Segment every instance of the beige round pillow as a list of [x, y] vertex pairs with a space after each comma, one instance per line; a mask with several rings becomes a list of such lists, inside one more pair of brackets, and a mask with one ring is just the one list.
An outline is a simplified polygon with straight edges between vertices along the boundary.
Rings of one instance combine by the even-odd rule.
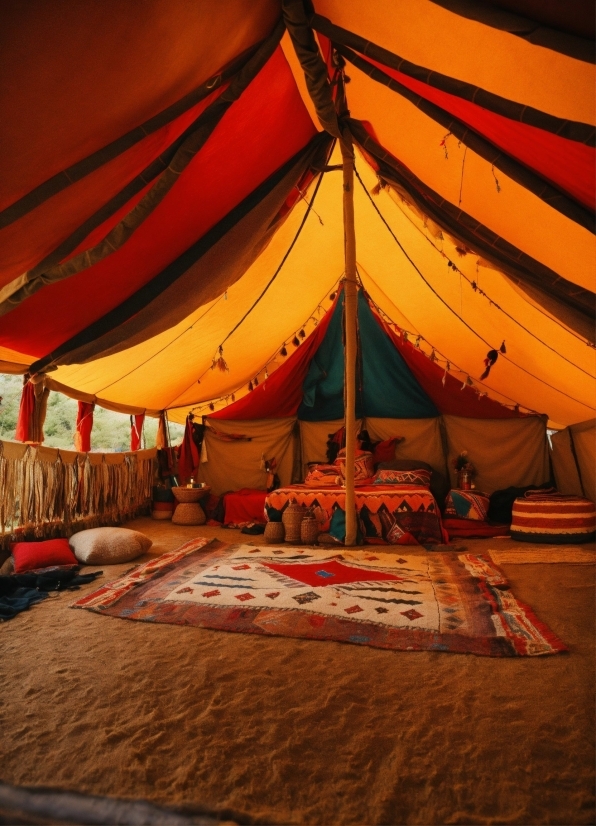
[[69, 537], [69, 544], [79, 562], [90, 565], [118, 564], [132, 560], [147, 552], [152, 544], [152, 539], [139, 532], [129, 529], [114, 527], [102, 527], [80, 531]]

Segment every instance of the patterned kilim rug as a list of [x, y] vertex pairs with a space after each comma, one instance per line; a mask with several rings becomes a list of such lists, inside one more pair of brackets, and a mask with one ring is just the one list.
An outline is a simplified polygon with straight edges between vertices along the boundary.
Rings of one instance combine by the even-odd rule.
[[429, 554], [415, 555], [289, 547], [258, 548], [198, 538], [173, 551], [142, 565], [73, 604], [110, 616], [239, 632], [340, 641], [398, 650], [439, 650], [501, 657], [551, 654], [566, 650], [562, 642], [524, 605], [515, 600], [501, 572], [487, 559], [472, 555]]

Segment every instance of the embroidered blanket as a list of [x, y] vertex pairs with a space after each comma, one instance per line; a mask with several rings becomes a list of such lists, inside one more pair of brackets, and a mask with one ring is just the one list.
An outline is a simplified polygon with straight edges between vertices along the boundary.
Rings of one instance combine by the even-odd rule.
[[[440, 510], [430, 490], [418, 485], [375, 485], [356, 488], [355, 503], [365, 541], [374, 544], [439, 544], [448, 542], [448, 536], [442, 527]], [[345, 488], [337, 486], [317, 489], [304, 485], [296, 485], [290, 487], [277, 489], [266, 496], [265, 507], [282, 511], [292, 502], [312, 508], [318, 521], [321, 532], [328, 532], [336, 508], [345, 511]]]

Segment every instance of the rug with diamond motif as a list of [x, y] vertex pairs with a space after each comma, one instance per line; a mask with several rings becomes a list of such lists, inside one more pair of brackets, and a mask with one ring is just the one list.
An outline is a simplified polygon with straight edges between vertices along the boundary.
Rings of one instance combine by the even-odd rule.
[[199, 538], [134, 569], [72, 605], [114, 617], [240, 632], [348, 642], [395, 650], [434, 650], [502, 657], [552, 654], [566, 650], [562, 642], [535, 616], [531, 609], [515, 599], [503, 574], [488, 557], [437, 553], [422, 555], [292, 547], [288, 546], [259, 548]]

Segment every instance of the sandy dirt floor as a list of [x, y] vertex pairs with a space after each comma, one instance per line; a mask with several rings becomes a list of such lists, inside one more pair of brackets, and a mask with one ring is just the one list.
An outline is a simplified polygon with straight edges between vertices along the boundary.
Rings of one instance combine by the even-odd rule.
[[[568, 654], [537, 658], [498, 659], [440, 652], [395, 652], [333, 642], [257, 636], [122, 620], [68, 607], [74, 600], [132, 568], [130, 564], [104, 567], [104, 577], [78, 591], [57, 594], [0, 626], [0, 781], [16, 785], [46, 786], [98, 795], [145, 799], [164, 805], [192, 804], [244, 813], [251, 822], [327, 824], [594, 824], [594, 711], [594, 566], [575, 564], [503, 565], [516, 597], [530, 605], [570, 649]], [[198, 535], [258, 544], [262, 537], [243, 536], [239, 531], [184, 527], [142, 518], [126, 524], [153, 537], [152, 555], [163, 553]], [[462, 540], [455, 545], [471, 552], [521, 547], [510, 540]]]

